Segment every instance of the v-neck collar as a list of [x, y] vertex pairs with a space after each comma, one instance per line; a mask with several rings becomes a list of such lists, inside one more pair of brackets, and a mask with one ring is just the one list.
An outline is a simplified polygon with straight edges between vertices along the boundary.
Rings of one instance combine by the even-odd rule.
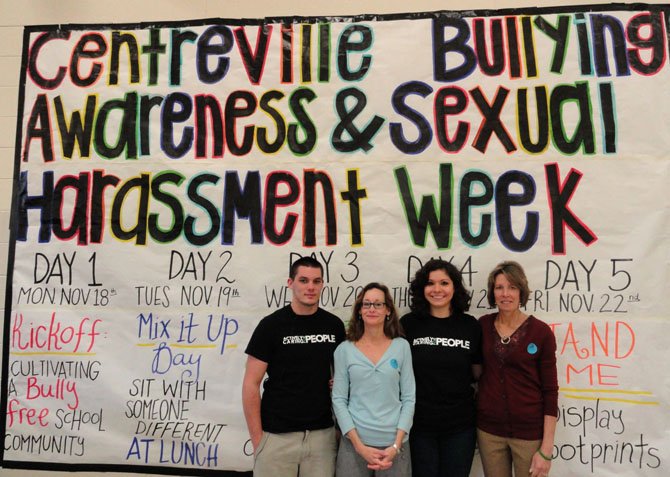
[[356, 344], [352, 342], [352, 344], [359, 354], [360, 353], [372, 366], [376, 367], [381, 363], [383, 362], [392, 345], [394, 340], [392, 339], [391, 339], [387, 347], [382, 354], [377, 362], [372, 361]]

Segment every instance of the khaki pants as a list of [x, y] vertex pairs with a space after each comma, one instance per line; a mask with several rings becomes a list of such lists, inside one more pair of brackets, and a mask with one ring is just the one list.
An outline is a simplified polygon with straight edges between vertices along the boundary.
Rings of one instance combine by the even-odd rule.
[[477, 429], [477, 433], [478, 445], [484, 473], [486, 477], [512, 477], [512, 469], [514, 469], [514, 477], [527, 477], [529, 474], [531, 463], [533, 456], [541, 444], [541, 440], [526, 440], [501, 437]]
[[330, 477], [334, 476], [337, 445], [336, 440], [335, 427], [326, 429], [276, 434], [265, 432], [255, 453], [253, 477]]

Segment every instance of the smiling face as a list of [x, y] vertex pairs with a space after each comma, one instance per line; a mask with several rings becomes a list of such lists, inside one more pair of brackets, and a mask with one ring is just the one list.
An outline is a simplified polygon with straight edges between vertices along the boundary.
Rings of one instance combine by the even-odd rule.
[[[385, 304], [385, 295], [383, 291], [379, 289], [373, 288], [366, 291], [363, 297], [360, 312], [361, 316], [366, 327], [383, 327], [386, 316], [389, 312], [385, 305], [381, 306], [379, 304]], [[366, 304], [374, 304], [366, 309]]]
[[494, 287], [494, 296], [496, 305], [501, 312], [513, 312], [520, 308], [520, 289], [515, 285], [510, 282], [503, 272], [495, 276]]
[[288, 279], [287, 285], [292, 291], [292, 298], [291, 305], [295, 313], [302, 315], [313, 314], [317, 310], [320, 296], [323, 286], [323, 279], [321, 270], [317, 268], [301, 266], [297, 269], [294, 279]]
[[424, 296], [430, 306], [430, 311], [433, 316], [445, 317], [451, 315], [451, 303], [454, 293], [454, 284], [450, 277], [445, 270], [440, 269], [429, 272], [428, 280], [424, 288]]

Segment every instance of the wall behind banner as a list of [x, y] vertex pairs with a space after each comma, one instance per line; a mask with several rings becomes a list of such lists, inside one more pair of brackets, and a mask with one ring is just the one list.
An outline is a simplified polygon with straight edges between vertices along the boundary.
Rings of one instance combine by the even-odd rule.
[[[537, 2], [533, 0], [453, 0], [449, 2], [430, 0], [416, 0], [409, 2], [394, 0], [369, 0], [365, 2], [346, 0], [335, 1], [313, 0], [309, 2], [281, 2], [265, 0], [257, 0], [253, 2], [236, 0], [194, 0], [187, 2], [180, 0], [116, 0], [112, 2], [94, 2], [79, 0], [26, 0], [18, 1], [0, 0], [0, 316], [4, 316], [5, 292], [9, 235], [8, 228], [10, 213], [18, 89], [20, 66], [22, 30], [25, 25], [69, 23], [103, 23], [171, 20], [221, 17], [230, 18], [257, 18], [269, 16], [310, 15], [347, 15], [369, 13], [417, 12], [445, 9], [456, 10], [537, 6]], [[26, 477], [36, 475], [70, 475], [70, 473], [1, 469], [0, 474], [4, 477]], [[550, 6], [602, 3], [613, 2], [591, 1], [587, 2], [554, 0]], [[134, 474], [122, 473], [104, 473], [105, 476], [125, 476]], [[80, 473], [84, 477], [103, 473]], [[0, 346], [3, 337], [0, 332]]]

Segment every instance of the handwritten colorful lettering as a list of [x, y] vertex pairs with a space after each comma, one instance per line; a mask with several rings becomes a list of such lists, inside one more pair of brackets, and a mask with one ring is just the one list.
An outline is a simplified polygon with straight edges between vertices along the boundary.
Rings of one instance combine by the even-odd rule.
[[[285, 284], [291, 262], [310, 254], [324, 265], [324, 288], [319, 303], [347, 321], [357, 293], [369, 280], [387, 283], [401, 312], [409, 306], [408, 284], [416, 270], [432, 256], [450, 260], [461, 269], [472, 296], [470, 311], [477, 316], [488, 312], [486, 273], [502, 259], [519, 260], [530, 274], [532, 293], [526, 310], [550, 324], [556, 337], [561, 391], [553, 470], [559, 475], [667, 475], [670, 463], [668, 392], [662, 369], [668, 358], [670, 251], [667, 185], [670, 181], [668, 5], [620, 5], [319, 18], [229, 19], [168, 23], [37, 26], [25, 29], [4, 342], [2, 467], [221, 475], [252, 468], [250, 446], [240, 404], [246, 342], [259, 319], [292, 299]], [[330, 335], [313, 335], [315, 341], [331, 340]]]

